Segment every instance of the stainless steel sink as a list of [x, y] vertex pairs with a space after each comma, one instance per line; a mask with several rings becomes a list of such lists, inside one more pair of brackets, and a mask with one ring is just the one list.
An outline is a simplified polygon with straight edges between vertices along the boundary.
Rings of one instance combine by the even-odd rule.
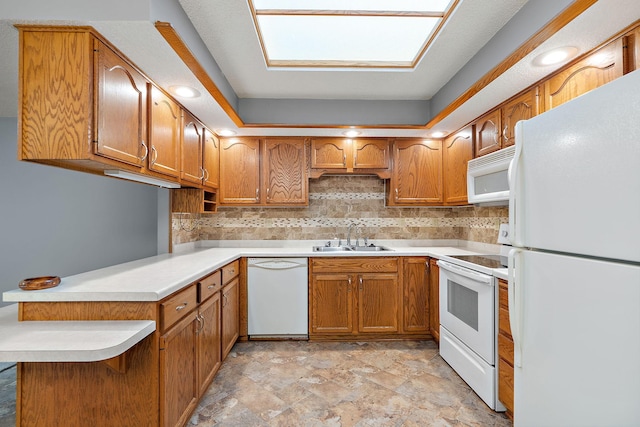
[[366, 252], [375, 251], [391, 251], [393, 250], [383, 246], [357, 246], [352, 248], [352, 250], [357, 251], [362, 251]]
[[383, 246], [368, 245], [370, 246], [313, 246], [312, 249], [313, 252], [349, 252], [353, 251], [360, 252], [366, 252], [389, 251], [393, 250]]
[[351, 248], [344, 246], [313, 246], [312, 248], [313, 252], [342, 252], [351, 251]]

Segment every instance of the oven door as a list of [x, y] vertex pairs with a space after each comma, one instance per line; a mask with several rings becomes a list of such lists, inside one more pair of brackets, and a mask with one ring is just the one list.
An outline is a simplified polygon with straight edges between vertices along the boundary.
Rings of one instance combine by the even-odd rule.
[[440, 322], [442, 326], [477, 354], [489, 364], [495, 365], [495, 282], [493, 276], [481, 273], [440, 260], [438, 264], [440, 268], [440, 278], [439, 282]]

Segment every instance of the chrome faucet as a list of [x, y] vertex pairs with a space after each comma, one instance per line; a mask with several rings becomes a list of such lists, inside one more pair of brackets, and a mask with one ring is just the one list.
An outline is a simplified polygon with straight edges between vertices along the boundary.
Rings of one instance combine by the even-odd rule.
[[349, 227], [348, 225], [347, 241], [347, 245], [350, 246], [351, 246], [351, 232], [353, 227], [357, 227], [358, 226], [354, 223], [350, 223]]

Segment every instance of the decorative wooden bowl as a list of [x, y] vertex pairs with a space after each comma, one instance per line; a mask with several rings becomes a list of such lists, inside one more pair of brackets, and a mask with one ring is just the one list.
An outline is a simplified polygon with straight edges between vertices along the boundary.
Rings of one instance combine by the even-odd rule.
[[45, 276], [41, 277], [29, 278], [22, 280], [19, 284], [19, 288], [23, 290], [38, 290], [50, 288], [57, 286], [61, 281], [60, 277], [56, 276]]

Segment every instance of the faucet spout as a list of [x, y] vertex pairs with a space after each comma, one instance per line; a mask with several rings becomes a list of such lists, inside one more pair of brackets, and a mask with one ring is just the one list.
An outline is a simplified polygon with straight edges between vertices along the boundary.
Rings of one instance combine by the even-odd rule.
[[348, 227], [347, 240], [347, 245], [350, 246], [351, 246], [351, 236], [352, 228], [358, 226], [354, 223], [350, 223]]

